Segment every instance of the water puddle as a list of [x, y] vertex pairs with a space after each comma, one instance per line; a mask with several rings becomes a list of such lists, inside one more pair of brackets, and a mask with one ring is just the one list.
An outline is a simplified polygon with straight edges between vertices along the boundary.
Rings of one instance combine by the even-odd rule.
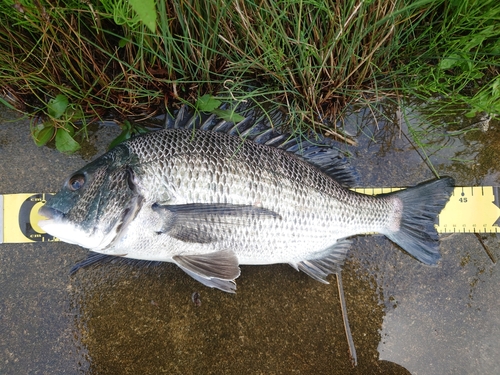
[[[487, 246], [497, 259], [500, 254], [497, 235], [484, 233], [479, 240], [475, 234], [441, 235], [441, 249], [443, 258], [438, 267], [426, 267], [396, 249], [384, 239], [378, 239], [374, 246], [371, 238], [359, 238], [350, 255], [351, 266], [360, 278], [368, 274], [376, 287], [385, 314], [380, 329], [381, 339], [378, 345], [379, 359], [398, 363], [412, 374], [451, 373], [455, 374], [496, 373], [500, 371], [499, 323], [498, 312], [500, 308], [498, 286], [500, 273], [484, 250], [480, 240]], [[400, 134], [413, 134], [412, 141], [398, 134], [398, 129], [386, 126], [380, 120], [377, 127], [364, 110], [358, 116], [368, 123], [359, 130], [372, 137], [359, 137], [358, 158], [354, 161], [363, 179], [362, 185], [385, 186], [390, 182], [405, 186], [432, 178], [432, 168], [440, 175], [452, 175], [459, 186], [499, 185], [500, 148], [498, 144], [500, 127], [497, 121], [491, 121], [489, 129], [484, 131], [473, 125], [474, 120], [442, 116], [438, 119], [448, 127], [438, 129], [427, 121], [429, 113], [419, 107], [405, 109]], [[423, 150], [413, 151], [414, 139], [422, 141]], [[397, 123], [398, 116], [391, 119]]]

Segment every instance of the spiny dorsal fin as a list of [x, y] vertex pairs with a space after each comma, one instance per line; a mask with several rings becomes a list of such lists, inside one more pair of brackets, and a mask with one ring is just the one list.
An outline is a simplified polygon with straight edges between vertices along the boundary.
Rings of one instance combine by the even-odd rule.
[[[165, 128], [198, 129], [207, 131], [222, 132], [258, 143], [284, 150], [313, 165], [345, 187], [356, 187], [358, 177], [355, 171], [349, 163], [344, 154], [335, 147], [334, 141], [317, 134], [313, 134], [308, 138], [302, 135], [293, 136], [279, 131], [279, 126], [287, 122], [287, 116], [278, 108], [265, 112], [255, 104], [241, 103], [236, 107], [235, 112], [243, 116], [243, 120], [237, 123], [224, 120], [213, 114], [190, 112], [187, 106], [181, 106], [175, 117], [167, 116], [165, 123]], [[220, 109], [229, 109], [229, 104], [225, 103]]]

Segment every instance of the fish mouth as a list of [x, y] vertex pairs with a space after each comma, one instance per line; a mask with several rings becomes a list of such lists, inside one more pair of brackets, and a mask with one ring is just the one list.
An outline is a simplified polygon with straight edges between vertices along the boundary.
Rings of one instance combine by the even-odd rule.
[[56, 235], [52, 232], [54, 226], [60, 225], [64, 220], [64, 213], [58, 210], [48, 206], [44, 205], [38, 211], [38, 215], [42, 216], [38, 222], [38, 226], [44, 231], [52, 235]]
[[41, 222], [51, 220], [59, 220], [63, 218], [64, 214], [60, 211], [51, 207], [49, 207], [45, 205], [38, 210], [38, 214], [43, 217], [47, 219], [48, 220], [41, 220]]
[[133, 199], [128, 208], [124, 210], [123, 217], [116, 223], [114, 223], [112, 228], [103, 228], [99, 226], [87, 228], [80, 223], [70, 220], [67, 214], [46, 204], [38, 209], [38, 213], [41, 217], [38, 222], [38, 226], [47, 233], [67, 243], [74, 244], [97, 251], [101, 251], [111, 247], [124, 235], [124, 230], [135, 217], [141, 205], [142, 197], [138, 197]]
[[90, 235], [74, 225], [66, 219], [66, 215], [62, 212], [54, 208], [44, 205], [38, 210], [38, 214], [43, 217], [38, 223], [40, 228], [47, 233], [65, 242], [78, 245], [89, 248], [96, 246], [98, 246], [101, 240], [99, 237], [95, 242], [89, 241]]

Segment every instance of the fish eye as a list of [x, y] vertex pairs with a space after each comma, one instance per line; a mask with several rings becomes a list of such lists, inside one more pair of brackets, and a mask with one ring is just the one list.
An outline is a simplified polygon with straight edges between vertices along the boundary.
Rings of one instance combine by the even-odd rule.
[[68, 184], [68, 188], [72, 191], [76, 191], [80, 189], [85, 183], [85, 179], [84, 175], [80, 174], [76, 174], [69, 179]]

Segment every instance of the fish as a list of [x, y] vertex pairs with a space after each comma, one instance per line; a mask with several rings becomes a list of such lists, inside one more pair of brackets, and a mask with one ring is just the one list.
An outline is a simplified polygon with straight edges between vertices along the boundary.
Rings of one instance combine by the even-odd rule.
[[355, 179], [352, 168], [341, 154], [332, 147], [319, 145], [314, 141], [293, 141], [289, 135], [276, 133], [276, 129], [261, 127], [262, 123], [249, 115], [236, 124], [210, 116], [205, 118], [182, 109], [165, 128], [126, 140], [68, 177], [59, 191], [38, 210], [43, 218], [38, 224], [43, 230], [65, 242], [78, 245], [100, 254], [137, 260], [174, 263], [194, 279], [209, 287], [232, 293], [236, 290], [236, 280], [240, 275], [240, 265], [263, 265], [285, 263], [321, 282], [328, 283], [327, 275], [339, 273], [351, 246], [353, 236], [369, 233], [381, 233], [409, 254], [426, 265], [436, 265], [440, 258], [438, 235], [434, 226], [437, 216], [449, 199], [454, 187], [454, 179], [445, 177], [392, 193], [373, 196], [350, 191]]

